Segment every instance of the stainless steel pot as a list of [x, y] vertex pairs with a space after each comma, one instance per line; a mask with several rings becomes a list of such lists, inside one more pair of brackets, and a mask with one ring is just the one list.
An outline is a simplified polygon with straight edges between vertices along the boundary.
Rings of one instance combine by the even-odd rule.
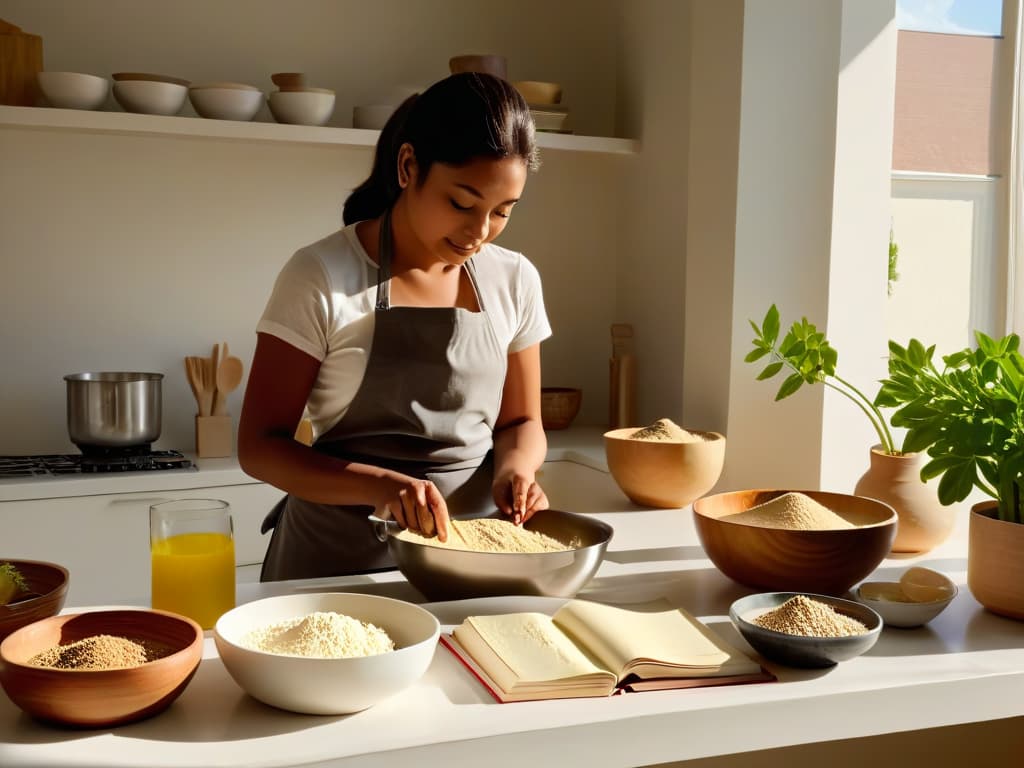
[[67, 422], [71, 441], [80, 447], [121, 448], [148, 445], [159, 437], [162, 427], [162, 374], [133, 372], [92, 372], [66, 375], [67, 405]]

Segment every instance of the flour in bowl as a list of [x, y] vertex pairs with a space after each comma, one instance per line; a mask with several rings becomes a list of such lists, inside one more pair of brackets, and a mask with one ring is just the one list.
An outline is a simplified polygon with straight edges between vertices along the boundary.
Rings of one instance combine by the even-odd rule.
[[449, 526], [449, 536], [445, 543], [434, 537], [426, 537], [408, 530], [402, 530], [396, 537], [405, 541], [457, 550], [494, 553], [535, 553], [567, 551], [581, 545], [576, 542], [568, 544], [536, 531], [531, 531], [500, 518], [480, 518], [465, 520], [451, 520]]
[[788, 492], [744, 511], [723, 516], [721, 520], [762, 527], [799, 530], [830, 530], [855, 528], [855, 525], [805, 494], [794, 492]]
[[316, 658], [349, 658], [371, 656], [394, 650], [394, 642], [384, 630], [374, 625], [339, 613], [318, 611], [303, 617], [286, 620], [253, 630], [245, 636], [240, 644], [250, 649], [282, 655]]

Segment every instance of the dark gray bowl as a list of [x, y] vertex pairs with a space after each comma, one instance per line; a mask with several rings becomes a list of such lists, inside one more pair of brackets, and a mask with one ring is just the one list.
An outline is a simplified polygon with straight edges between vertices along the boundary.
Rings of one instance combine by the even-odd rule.
[[[787, 666], [805, 668], [819, 668], [828, 667], [863, 654], [876, 643], [882, 627], [882, 619], [875, 611], [863, 604], [835, 597], [805, 592], [769, 592], [750, 595], [735, 601], [730, 607], [729, 616], [735, 626], [750, 645], [767, 659]], [[868, 632], [860, 635], [824, 638], [786, 634], [763, 628], [753, 623], [753, 619], [766, 612], [776, 608], [797, 595], [803, 595], [830, 606], [838, 612], [861, 622], [868, 628]]]
[[[493, 553], [462, 551], [406, 541], [395, 537], [401, 531], [394, 522], [375, 521], [378, 536], [387, 541], [390, 553], [399, 569], [410, 583], [431, 601], [438, 601], [501, 595], [523, 595], [572, 597], [591, 579], [602, 562], [613, 531], [607, 523], [585, 515], [550, 509], [536, 513], [523, 527], [564, 541], [580, 541], [580, 547], [568, 551], [531, 554], [519, 553]], [[498, 517], [502, 514], [496, 510], [487, 517]]]

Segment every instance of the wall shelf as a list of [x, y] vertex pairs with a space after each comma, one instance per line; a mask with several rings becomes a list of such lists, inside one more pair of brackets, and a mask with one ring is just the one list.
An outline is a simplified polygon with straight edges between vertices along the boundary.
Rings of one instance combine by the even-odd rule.
[[[192, 138], [220, 139], [254, 142], [281, 142], [310, 145], [375, 146], [380, 131], [329, 126], [321, 127], [289, 125], [267, 122], [239, 122], [184, 116], [160, 116], [129, 113], [33, 107], [0, 106], [0, 127]], [[637, 141], [627, 139], [547, 133], [542, 132], [537, 135], [541, 149], [612, 154], [634, 154], [637, 150]]]

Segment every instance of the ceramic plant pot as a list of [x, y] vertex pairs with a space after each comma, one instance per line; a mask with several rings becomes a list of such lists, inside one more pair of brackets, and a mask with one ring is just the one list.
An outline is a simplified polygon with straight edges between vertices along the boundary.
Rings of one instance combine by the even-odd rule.
[[927, 458], [926, 454], [889, 455], [884, 452], [879, 444], [871, 449], [869, 468], [856, 484], [854, 494], [880, 500], [894, 507], [898, 517], [897, 534], [892, 548], [893, 552], [927, 552], [943, 542], [951, 533], [955, 520], [955, 510], [940, 503], [935, 488], [921, 480], [920, 471]]
[[997, 501], [986, 501], [974, 505], [971, 510], [968, 544], [968, 586], [975, 599], [990, 611], [1009, 618], [1024, 620], [1024, 524], [999, 520], [997, 516]]

